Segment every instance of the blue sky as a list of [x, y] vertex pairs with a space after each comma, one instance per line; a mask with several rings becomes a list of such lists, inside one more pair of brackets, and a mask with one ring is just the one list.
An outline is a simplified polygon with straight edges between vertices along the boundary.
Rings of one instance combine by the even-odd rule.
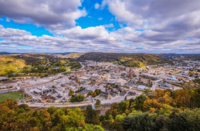
[[200, 53], [200, 38], [198, 34], [200, 33], [200, 10], [198, 6], [200, 2], [196, 0], [192, 3], [186, 0], [178, 0], [175, 2], [172, 0], [163, 0], [162, 2], [158, 0], [153, 0], [150, 2], [143, 0], [138, 0], [134, 1], [130, 0], [79, 0], [67, 1], [59, 0], [55, 1], [51, 0], [41, 0], [40, 2], [32, 0], [27, 1], [25, 0], [21, 0], [17, 1], [11, 0], [4, 1], [0, 0], [0, 52], [45, 52], [49, 53], [58, 52], [115, 52], [138, 53]]

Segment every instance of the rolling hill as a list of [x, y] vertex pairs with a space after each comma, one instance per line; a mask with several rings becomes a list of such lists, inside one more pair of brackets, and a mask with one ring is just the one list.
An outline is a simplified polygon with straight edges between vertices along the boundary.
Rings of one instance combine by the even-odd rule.
[[81, 61], [90, 60], [102, 62], [112, 62], [118, 64], [124, 65], [128, 67], [142, 67], [147, 65], [151, 65], [160, 64], [168, 63], [172, 64], [172, 62], [158, 55], [150, 54], [144, 54], [140, 53], [136, 54], [120, 53], [104, 53], [90, 52], [92, 53], [87, 53], [79, 57], [77, 60]]

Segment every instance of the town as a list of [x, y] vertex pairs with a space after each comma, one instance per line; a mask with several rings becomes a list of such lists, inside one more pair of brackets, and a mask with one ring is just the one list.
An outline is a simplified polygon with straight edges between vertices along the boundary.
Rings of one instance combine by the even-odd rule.
[[155, 91], [157, 89], [162, 89], [164, 90], [169, 89], [174, 91], [177, 90], [182, 89], [182, 87], [191, 81], [195, 79], [200, 77], [200, 61], [188, 61], [188, 60], [180, 62], [176, 61], [173, 62], [173, 65], [166, 64], [158, 65], [153, 65], [147, 66], [143, 68], [131, 67], [127, 67], [107, 62], [97, 62], [89, 60], [80, 63], [83, 67], [74, 71], [56, 74], [41, 78], [37, 77], [28, 76], [17, 79], [10, 81], [2, 81], [7, 77], [0, 77], [1, 81], [0, 88], [0, 93], [6, 93], [10, 92], [19, 91], [23, 92], [23, 97], [17, 101], [19, 105], [24, 103], [32, 107], [48, 107], [52, 106], [61, 107], [78, 107], [86, 105], [96, 105], [111, 104], [116, 102], [120, 102], [127, 99], [135, 98], [141, 95], [147, 90]]

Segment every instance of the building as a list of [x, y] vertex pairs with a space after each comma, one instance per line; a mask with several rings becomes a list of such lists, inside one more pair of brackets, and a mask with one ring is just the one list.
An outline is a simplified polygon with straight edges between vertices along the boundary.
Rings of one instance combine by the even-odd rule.
[[140, 77], [138, 82], [141, 83], [147, 84], [151, 84], [152, 80], [151, 82], [151, 79], [141, 78]]
[[30, 84], [27, 82], [23, 82], [25, 83], [18, 83], [18, 86], [21, 87], [29, 86]]
[[6, 77], [0, 77], [0, 80], [5, 80], [9, 78]]
[[143, 85], [138, 85], [137, 89], [143, 90], [148, 88], [147, 87]]
[[123, 79], [118, 79], [115, 83], [116, 85], [123, 86], [127, 83], [127, 81]]
[[86, 89], [84, 90], [83, 90], [77, 93], [83, 95], [85, 98], [87, 95], [91, 90]]
[[110, 93], [101, 91], [100, 96], [107, 98], [105, 99], [110, 99], [111, 97]]
[[160, 83], [162, 82], [158, 83], [157, 88], [164, 89], [173, 89], [174, 88], [173, 85], [172, 85], [168, 83]]

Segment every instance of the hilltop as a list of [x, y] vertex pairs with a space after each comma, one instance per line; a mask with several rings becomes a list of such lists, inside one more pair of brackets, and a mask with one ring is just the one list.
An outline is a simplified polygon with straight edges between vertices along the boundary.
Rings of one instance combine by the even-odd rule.
[[63, 54], [58, 54], [57, 57], [62, 58], [74, 58], [75, 59], [81, 56], [82, 55], [86, 54], [84, 53], [69, 53], [71, 54], [61, 55]]
[[100, 61], [108, 62], [112, 62], [118, 64], [124, 65], [130, 67], [142, 67], [146, 65], [151, 65], [160, 64], [169, 63], [171, 64], [172, 62], [163, 57], [159, 56], [160, 55], [148, 54], [144, 54], [140, 53], [136, 54], [120, 53], [104, 53], [90, 52], [92, 53], [87, 53], [79, 57], [77, 60], [81, 61], [90, 60], [97, 61], [102, 62]]

